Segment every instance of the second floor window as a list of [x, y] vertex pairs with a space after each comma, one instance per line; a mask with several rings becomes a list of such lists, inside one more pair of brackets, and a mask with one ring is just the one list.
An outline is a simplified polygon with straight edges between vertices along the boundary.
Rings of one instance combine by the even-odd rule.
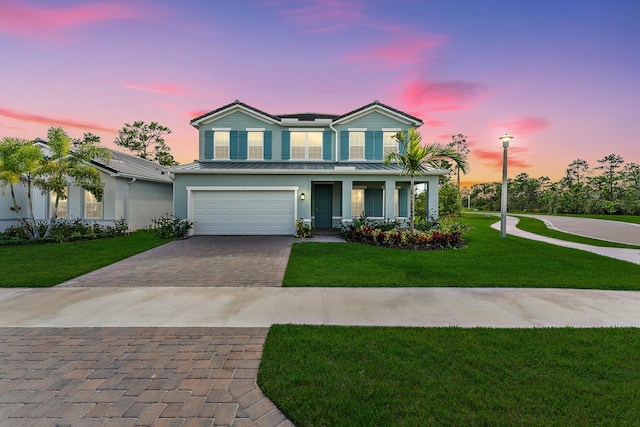
[[230, 153], [230, 133], [227, 131], [215, 131], [214, 134], [214, 159], [229, 159]]
[[349, 160], [364, 160], [365, 156], [365, 132], [361, 131], [357, 131], [353, 132], [349, 132]]
[[383, 132], [383, 159], [386, 159], [389, 154], [398, 152], [398, 142], [395, 138], [396, 132]]
[[248, 145], [248, 149], [247, 158], [250, 160], [263, 160], [263, 154], [264, 132], [252, 131], [247, 132]]
[[322, 160], [323, 148], [323, 132], [297, 132], [293, 131], [290, 135], [291, 147], [291, 159], [304, 160], [304, 159], [313, 160]]

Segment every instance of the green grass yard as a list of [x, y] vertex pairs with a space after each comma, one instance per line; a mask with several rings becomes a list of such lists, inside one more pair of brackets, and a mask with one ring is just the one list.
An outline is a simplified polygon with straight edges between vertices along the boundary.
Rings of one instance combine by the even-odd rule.
[[555, 426], [584, 426], [588, 425], [619, 426], [640, 424], [640, 328], [583, 329], [497, 329], [348, 327], [275, 325], [269, 331], [258, 376], [259, 387], [296, 426], [436, 426], [445, 425], [468, 426], [507, 426], [522, 425]]
[[302, 242], [294, 244], [283, 282], [284, 286], [352, 287], [539, 287], [634, 290], [640, 290], [640, 265], [634, 264], [573, 249], [561, 247], [508, 235], [505, 239], [500, 238], [500, 232], [489, 227], [498, 219], [479, 215], [466, 215], [465, 221], [474, 227], [465, 238], [469, 247], [459, 250], [437, 251], [420, 251], [388, 249], [352, 243], [324, 243]]
[[63, 282], [142, 252], [169, 242], [169, 239], [161, 239], [146, 231], [139, 231], [129, 235], [120, 237], [74, 242], [39, 244], [19, 246], [6, 246], [0, 247], [0, 262], [2, 266], [2, 274], [0, 274], [0, 287], [47, 287], [56, 285]]

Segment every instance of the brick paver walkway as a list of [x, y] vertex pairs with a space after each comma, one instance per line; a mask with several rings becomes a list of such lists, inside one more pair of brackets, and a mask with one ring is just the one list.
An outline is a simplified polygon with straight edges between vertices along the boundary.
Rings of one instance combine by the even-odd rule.
[[289, 236], [196, 236], [186, 239], [172, 242], [71, 280], [60, 286], [89, 287], [146, 287], [150, 286], [205, 287], [252, 287], [281, 286], [292, 245], [296, 238]]
[[256, 377], [267, 328], [0, 328], [0, 426], [127, 426], [142, 425], [165, 426], [292, 426], [273, 404], [256, 386]]

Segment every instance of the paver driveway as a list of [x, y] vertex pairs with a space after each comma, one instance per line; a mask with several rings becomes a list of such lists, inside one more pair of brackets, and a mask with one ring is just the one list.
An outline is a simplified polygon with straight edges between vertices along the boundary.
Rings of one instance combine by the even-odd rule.
[[164, 286], [185, 287], [252, 287], [281, 286], [294, 237], [288, 236], [195, 236], [187, 239], [174, 241], [66, 282], [60, 286], [87, 287], [160, 287]]
[[[158, 328], [140, 327], [112, 328], [96, 327], [38, 328], [0, 328], [0, 426], [214, 426], [293, 426], [257, 387], [255, 378], [268, 328]], [[276, 287], [281, 285], [294, 237], [279, 236], [241, 236], [206, 237], [202, 236], [172, 242], [64, 283], [61, 287]], [[120, 316], [118, 305], [110, 307], [113, 316]], [[27, 294], [48, 290], [30, 290]]]

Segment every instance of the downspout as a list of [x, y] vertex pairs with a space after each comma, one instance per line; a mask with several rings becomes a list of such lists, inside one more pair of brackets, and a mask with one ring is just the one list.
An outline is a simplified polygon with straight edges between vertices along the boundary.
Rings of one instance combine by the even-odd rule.
[[129, 220], [129, 188], [130, 184], [133, 184], [137, 179], [132, 177], [131, 181], [127, 182], [126, 193], [126, 205], [125, 214], [125, 218], [130, 229]]
[[333, 127], [333, 123], [330, 123], [329, 126], [335, 133], [335, 163], [338, 163], [339, 158], [338, 155], [338, 149], [339, 145], [338, 140], [338, 131]]

